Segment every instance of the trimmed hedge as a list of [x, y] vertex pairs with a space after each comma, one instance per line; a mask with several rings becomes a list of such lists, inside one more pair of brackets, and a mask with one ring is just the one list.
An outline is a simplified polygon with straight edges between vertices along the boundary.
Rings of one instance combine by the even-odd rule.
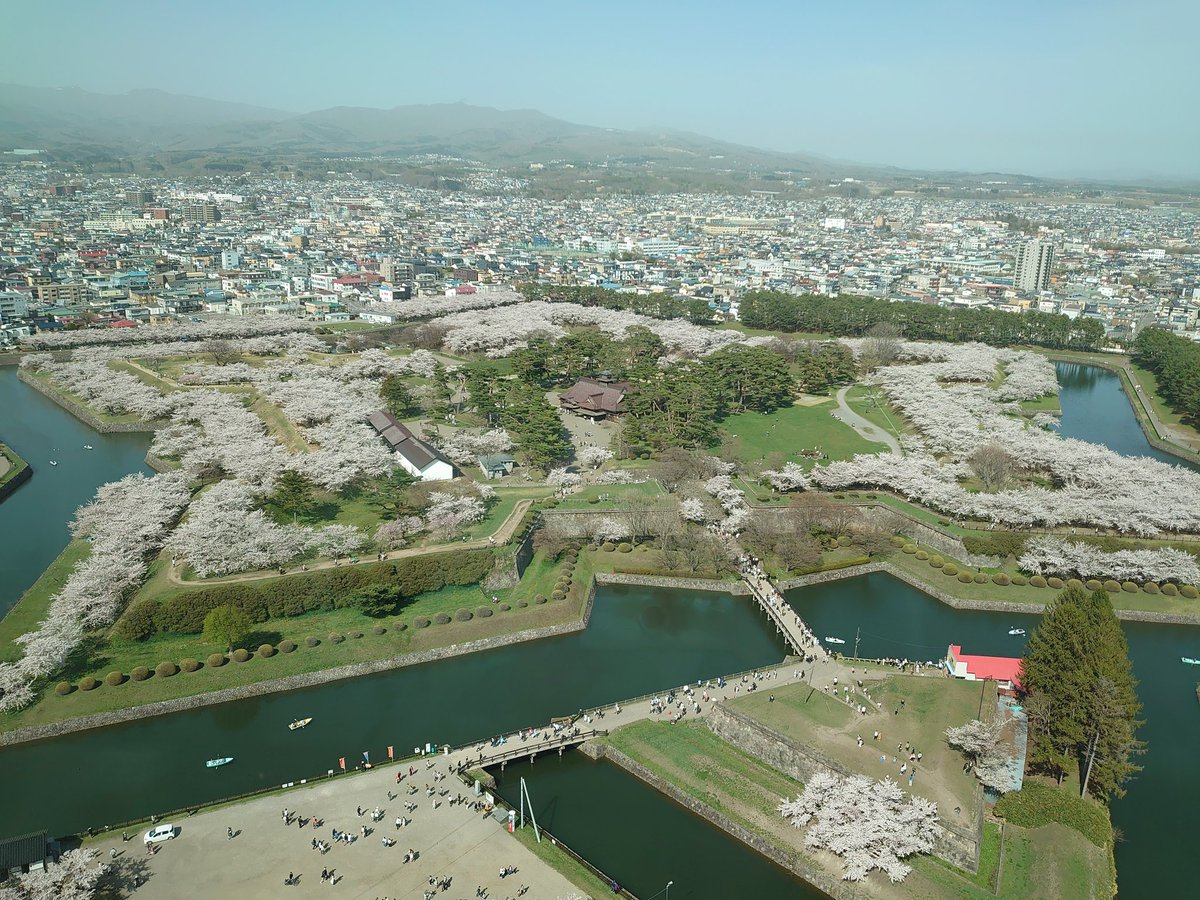
[[1025, 576], [1018, 573], [1013, 575], [1011, 580], [1014, 586], [1024, 586], [1029, 582]]
[[268, 643], [263, 643], [258, 649], [258, 654], [261, 658], [266, 659], [271, 657], [276, 653], [274, 646]]
[[[354, 606], [354, 597], [367, 588], [379, 585], [393, 587], [406, 598], [452, 585], [478, 584], [492, 569], [493, 557], [489, 550], [470, 550], [456, 553], [412, 557], [362, 565], [325, 569], [254, 582], [212, 586], [178, 592], [156, 604], [148, 604], [154, 630], [182, 634], [202, 633], [205, 615], [214, 608], [227, 604], [243, 610], [254, 623], [300, 615], [317, 610], [329, 610]], [[139, 604], [126, 613], [118, 627], [118, 633], [126, 637], [148, 636], [144, 629], [146, 612]]]
[[147, 680], [151, 674], [151, 670], [145, 666], [138, 666], [131, 671], [130, 676], [134, 681], [141, 682]]
[[1104, 589], [1103, 582], [1095, 579], [1090, 579], [1085, 582], [1084, 587], [1089, 591], [1094, 592], [1099, 591]]
[[435, 615], [433, 620], [436, 624], [443, 625], [451, 623], [451, 617], [443, 612]]
[[958, 572], [957, 579], [959, 582], [964, 584], [971, 583], [973, 580], [972, 574], [969, 572]]
[[359, 630], [353, 630], [348, 633], [348, 635], [350, 638], [355, 640], [360, 639], [364, 636], [363, 632]]
[[958, 574], [958, 566], [952, 563], [946, 563], [940, 568], [944, 575], [953, 576]]
[[122, 671], [111, 671], [106, 676], [104, 680], [107, 685], [112, 686], [118, 686], [124, 683], [126, 679], [126, 677]]
[[211, 668], [219, 668], [227, 663], [227, 657], [221, 653], [213, 653], [208, 656], [206, 660], [206, 665]]
[[1130, 593], [1136, 593], [1140, 589], [1136, 582], [1126, 581], [1121, 583], [1121, 590]]
[[599, 548], [604, 552], [612, 552], [616, 549], [616, 545], [610, 542], [606, 542]]
[[345, 636], [339, 633], [331, 633], [328, 637], [329, 641], [334, 644], [340, 644], [345, 640]]
[[1066, 587], [1078, 590], [1081, 590], [1085, 588], [1085, 583], [1077, 578], [1068, 578], [1065, 583]]
[[178, 668], [173, 662], [163, 661], [158, 664], [155, 669], [156, 676], [161, 677], [171, 677], [178, 673]]
[[1121, 586], [1119, 582], [1110, 579], [1103, 582], [1103, 588], [1107, 593], [1111, 594], [1119, 592], [1121, 590]]
[[905, 538], [899, 535], [894, 535], [890, 540], [892, 545], [898, 548], [902, 548], [907, 542]]
[[460, 622], [465, 622], [470, 621], [473, 617], [473, 613], [469, 610], [464, 608], [460, 608], [455, 613], [455, 619]]
[[55, 686], [55, 693], [60, 696], [65, 696], [69, 694], [74, 690], [74, 686], [70, 682], [62, 681]]
[[991, 576], [991, 581], [995, 584], [1001, 586], [1006, 586], [1010, 584], [1011, 580], [1007, 574], [1000, 572]]
[[973, 579], [974, 583], [979, 584], [986, 584], [989, 580], [989, 576], [982, 572], [980, 572], [975, 574]]
[[622, 553], [627, 553], [631, 552], [633, 548], [631, 544], [627, 542], [622, 542], [617, 546], [617, 550]]
[[1031, 829], [1054, 823], [1059, 823], [1076, 830], [1096, 846], [1104, 848], [1113, 841], [1112, 825], [1107, 810], [1100, 804], [1080, 798], [1072, 792], [1034, 781], [1026, 781], [1020, 791], [1004, 794], [994, 806], [994, 813], [1015, 825]]
[[915, 558], [922, 561], [926, 561], [930, 558], [928, 552], [924, 550], [918, 550], [915, 555]]
[[180, 669], [186, 673], [191, 673], [200, 669], [202, 665], [198, 659], [192, 658], [183, 658], [180, 663]]
[[1183, 585], [1179, 587], [1179, 594], [1188, 599], [1196, 599], [1200, 594], [1196, 587], [1192, 585]]
[[1029, 585], [1038, 588], [1044, 588], [1048, 586], [1047, 580], [1042, 575], [1034, 575], [1028, 581]]
[[1176, 596], [1180, 593], [1178, 587], [1174, 584], [1169, 582], [1162, 585], [1161, 590], [1162, 594], [1169, 596]]
[[251, 659], [251, 655], [249, 651], [243, 648], [237, 648], [232, 655], [233, 660], [239, 663], [243, 663]]
[[1145, 593], [1152, 594], [1160, 594], [1160, 589], [1157, 583], [1151, 582], [1147, 582], [1142, 585], [1142, 589]]
[[506, 603], [502, 603], [498, 605], [498, 609], [502, 612], [510, 611], [512, 607]]
[[310, 636], [305, 639], [305, 645], [310, 648], [317, 647], [321, 643], [319, 639], [312, 636]]
[[407, 630], [407, 624], [403, 622], [398, 621], [393, 625], [394, 629], [398, 632], [402, 632]]
[[931, 555], [928, 560], [930, 567], [940, 568], [947, 563], [942, 555]]
[[967, 551], [972, 554], [995, 556], [1003, 559], [1010, 555], [1018, 558], [1025, 552], [1026, 544], [1026, 537], [1012, 532], [995, 532], [984, 536], [964, 535], [962, 541]]
[[902, 548], [902, 552], [911, 555], [916, 554], [917, 548], [915, 544], [907, 543]]
[[387, 630], [386, 627], [379, 625], [372, 627], [372, 634], [378, 636], [385, 634]]
[[285, 639], [276, 646], [278, 650], [284, 654], [293, 652], [298, 648], [295, 642], [289, 639]]
[[556, 590], [551, 593], [551, 598], [557, 601], [564, 599], [566, 595], [562, 590]]
[[1063, 579], [1053, 576], [1047, 579], [1047, 585], [1051, 588], [1056, 589], [1062, 589], [1064, 586]]
[[836, 540], [837, 547], [846, 548], [851, 546], [853, 542], [849, 536], [845, 535], [839, 535]]
[[79, 689], [83, 691], [90, 691], [95, 689], [101, 684], [94, 676], [87, 676], [79, 681]]
[[526, 600], [522, 599], [517, 602], [517, 607], [522, 609], [527, 608], [529, 604]]
[[484, 606], [479, 606], [474, 613], [480, 618], [487, 618], [493, 616], [493, 611], [490, 607]]
[[414, 618], [413, 623], [414, 627], [418, 629], [422, 629], [430, 626], [431, 620], [427, 617], [422, 616]]
[[539, 595], [534, 599], [535, 604], [541, 605], [547, 603], [547, 599], [544, 595]]

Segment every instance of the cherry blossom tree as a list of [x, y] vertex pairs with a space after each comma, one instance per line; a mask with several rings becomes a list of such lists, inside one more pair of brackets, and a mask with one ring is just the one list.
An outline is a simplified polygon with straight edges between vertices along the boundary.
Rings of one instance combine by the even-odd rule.
[[414, 535], [424, 530], [425, 524], [421, 518], [416, 516], [404, 516], [381, 524], [376, 531], [374, 540], [381, 549], [389, 551], [406, 545], [407, 541]]
[[698, 498], [686, 498], [680, 502], [679, 512], [681, 518], [687, 521], [703, 524], [708, 520], [708, 514], [705, 508], [704, 502]]
[[577, 457], [581, 465], [584, 465], [592, 469], [597, 469], [605, 462], [613, 457], [613, 452], [605, 448], [594, 446], [590, 446], [580, 450]]
[[1111, 579], [1119, 581], [1146, 581], [1200, 584], [1200, 566], [1194, 556], [1184, 551], [1172, 548], [1141, 549], [1106, 552], [1094, 545], [1080, 541], [1071, 541], [1050, 536], [1030, 538], [1018, 563], [1022, 569], [1033, 574], [1056, 575], [1086, 579]]
[[935, 804], [922, 798], [906, 796], [890, 778], [875, 782], [861, 775], [845, 777], [819, 771], [814, 774], [796, 800], [782, 800], [777, 810], [798, 828], [807, 827], [804, 844], [811, 849], [825, 849], [845, 859], [844, 880], [862, 881], [871, 870], [880, 869], [893, 882], [903, 881], [912, 869], [901, 860], [918, 853], [930, 853], [940, 831]]
[[606, 542], [618, 542], [626, 540], [631, 536], [631, 530], [628, 524], [614, 517], [603, 517], [594, 523], [591, 532], [592, 539], [598, 544]]
[[109, 865], [100, 861], [98, 851], [94, 849], [76, 849], [63, 852], [57, 860], [43, 869], [15, 876], [0, 889], [0, 896], [5, 900], [90, 900], [95, 896], [101, 880], [109, 869]]
[[443, 492], [434, 492], [429, 495], [430, 505], [425, 511], [425, 522], [429, 531], [442, 537], [446, 537], [456, 533], [466, 526], [483, 520], [485, 513], [484, 503], [479, 497], [459, 496]]
[[567, 467], [561, 467], [550, 470], [546, 479], [547, 484], [562, 490], [578, 487], [582, 480], [579, 474], [570, 472]]

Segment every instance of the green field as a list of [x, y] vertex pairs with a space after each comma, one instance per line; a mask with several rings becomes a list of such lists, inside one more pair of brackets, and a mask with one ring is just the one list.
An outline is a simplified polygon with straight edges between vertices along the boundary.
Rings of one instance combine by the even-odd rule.
[[856, 413], [890, 434], [899, 437], [904, 433], [912, 430], [904, 416], [884, 399], [880, 390], [873, 386], [859, 384], [851, 387], [846, 393], [846, 404]]
[[874, 453], [884, 449], [884, 445], [868, 441], [860, 436], [849, 426], [830, 415], [837, 403], [831, 398], [826, 402], [811, 406], [795, 405], [768, 413], [746, 412], [730, 416], [723, 420], [721, 429], [724, 439], [722, 454], [728, 460], [738, 460], [745, 466], [759, 468], [780, 466], [789, 461], [811, 468], [815, 461], [801, 456], [801, 450], [818, 450], [834, 460], [848, 459], [859, 453]]
[[1200, 433], [1192, 422], [1185, 421], [1185, 417], [1177, 412], [1160, 396], [1157, 379], [1154, 373], [1135, 364], [1131, 364], [1130, 368], [1142, 388], [1141, 397], [1149, 402], [1157, 418], [1185, 438], [1184, 444], [1195, 451], [1200, 451]]

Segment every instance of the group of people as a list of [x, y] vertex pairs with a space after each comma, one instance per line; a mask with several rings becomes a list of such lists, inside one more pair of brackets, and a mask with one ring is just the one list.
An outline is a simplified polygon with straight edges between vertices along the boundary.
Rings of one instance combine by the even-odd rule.
[[739, 571], [743, 576], [782, 618], [790, 614], [796, 628], [800, 633], [801, 644], [813, 650], [812, 656], [806, 655], [806, 659], [811, 662], [813, 656], [824, 656], [825, 652], [816, 636], [793, 609], [789, 606], [783, 596], [771, 583], [759, 560], [749, 553], [743, 553], [738, 558]]

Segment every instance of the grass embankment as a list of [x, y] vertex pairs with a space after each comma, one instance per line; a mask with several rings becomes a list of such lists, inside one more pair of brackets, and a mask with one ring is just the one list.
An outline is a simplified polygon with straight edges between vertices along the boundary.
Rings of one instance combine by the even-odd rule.
[[[666, 494], [660, 483], [654, 479], [634, 484], [592, 485], [582, 488], [559, 501], [558, 507], [565, 509], [603, 509], [631, 505], [653, 505]], [[623, 461], [617, 468], [636, 468], [632, 465], [625, 465]]]
[[45, 617], [51, 600], [62, 588], [75, 566], [90, 553], [90, 545], [84, 540], [72, 540], [33, 585], [29, 587], [0, 623], [0, 662], [15, 660], [23, 654], [23, 648], [14, 642], [17, 637], [34, 630]]
[[[50, 684], [36, 703], [16, 714], [0, 715], [0, 731], [62, 720], [364, 662], [376, 661], [522, 631], [578, 621], [582, 613], [592, 570], [581, 561], [565, 600], [535, 603], [537, 595], [550, 597], [565, 562], [547, 560], [537, 553], [516, 588], [485, 591], [480, 585], [452, 586], [411, 598], [395, 615], [380, 619], [370, 618], [351, 607], [262, 622], [240, 645], [254, 651], [262, 642], [277, 645], [285, 639], [298, 644], [296, 651], [261, 658], [256, 654], [244, 664], [231, 661], [216, 669], [203, 665], [198, 671], [111, 686], [102, 681], [110, 670], [129, 674], [137, 665], [153, 669], [160, 662], [192, 658], [202, 661], [222, 648], [206, 644], [200, 635], [157, 634], [142, 642], [113, 637], [93, 640], [89, 653], [62, 676], [73, 682], [89, 674], [102, 682], [97, 688], [58, 696]], [[454, 618], [457, 609], [478, 610], [484, 606], [494, 614], [461, 622]], [[414, 621], [420, 617], [432, 619], [440, 613], [451, 617], [452, 622], [417, 628]], [[53, 592], [52, 568], [43, 578], [45, 591]], [[305, 645], [305, 638], [316, 637], [321, 643], [314, 648]], [[329, 638], [333, 633], [346, 637], [338, 644]], [[371, 632], [378, 625], [387, 629], [381, 636]], [[354, 631], [363, 633], [361, 638], [348, 637]], [[25, 622], [34, 614], [21, 611]], [[59, 571], [69, 571], [70, 565], [64, 564]]]
[[[825, 684], [796, 683], [729, 699], [730, 709], [756, 720], [794, 742], [815, 748], [820, 754], [848, 768], [877, 779], [887, 777], [902, 783], [908, 779], [898, 771], [907, 761], [908, 752], [897, 753], [897, 746], [907, 743], [924, 754], [910, 790], [937, 803], [946, 819], [968, 827], [975, 821], [979, 802], [974, 778], [962, 773], [961, 757], [946, 744], [943, 736], [946, 728], [963, 724], [995, 708], [995, 683], [896, 675], [877, 680], [863, 680], [869, 698], [859, 695], [858, 702], [868, 707], [865, 717], [824, 693]], [[875, 730], [881, 732], [878, 743], [871, 739]], [[861, 735], [865, 746], [856, 746]]]
[[0, 443], [0, 486], [14, 478], [28, 467], [28, 463], [6, 444]]
[[1182, 443], [1193, 451], [1200, 452], [1200, 432], [1191, 421], [1168, 404], [1160, 394], [1156, 374], [1131, 362], [1129, 369], [1137, 385], [1141, 386], [1140, 399], [1149, 403], [1154, 413], [1161, 422], [1172, 429], [1180, 438]]
[[739, 460], [745, 466], [760, 468], [756, 463], [762, 463], [769, 467], [795, 462], [809, 469], [816, 464], [816, 460], [802, 455], [802, 450], [825, 454], [829, 460], [851, 459], [856, 454], [878, 452], [884, 445], [865, 440], [848, 425], [830, 415], [836, 408], [836, 401], [831, 397], [810, 405], [798, 403], [769, 413], [747, 412], [732, 415], [723, 420], [721, 428], [724, 439], [722, 454], [724, 458]]
[[536, 856], [566, 878], [588, 897], [603, 898], [612, 894], [611, 886], [592, 872], [575, 858], [564, 851], [562, 847], [543, 836], [542, 840], [538, 843], [531, 825], [523, 829], [514, 830], [514, 838], [522, 844]]

